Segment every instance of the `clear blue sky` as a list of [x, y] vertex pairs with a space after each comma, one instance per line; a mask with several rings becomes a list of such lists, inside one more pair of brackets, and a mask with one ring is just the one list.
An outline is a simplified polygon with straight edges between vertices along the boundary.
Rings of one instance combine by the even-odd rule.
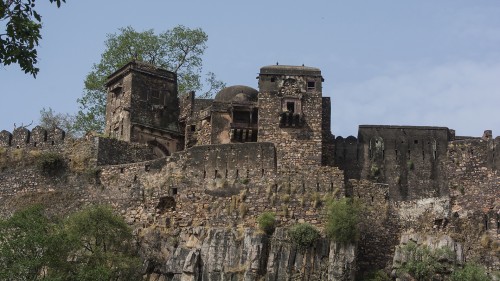
[[204, 57], [204, 70], [213, 72], [229, 85], [242, 84], [257, 88], [256, 77], [260, 67], [276, 63], [319, 67], [325, 79], [323, 95], [332, 97], [332, 130], [335, 135], [356, 135], [359, 124], [414, 125], [445, 126], [456, 130], [458, 135], [481, 136], [485, 129], [492, 129], [495, 136], [500, 133], [500, 0], [429, 0], [409, 1], [393, 0], [359, 1], [316, 0], [304, 1], [257, 0], [249, 1], [226, 0], [222, 1], [191, 0], [175, 1], [150, 0], [146, 1], [114, 0], [69, 0], [59, 9], [43, 0], [36, 4], [44, 23], [39, 56], [40, 72], [36, 79], [24, 73], [16, 66], [0, 67], [0, 129], [13, 130], [13, 124], [37, 122], [40, 109], [51, 107], [58, 112], [74, 113], [79, 108], [75, 100], [81, 96], [84, 78], [103, 51], [106, 34], [116, 32], [118, 28], [130, 25], [137, 30], [151, 29], [160, 32], [180, 24], [193, 28], [200, 27], [209, 35], [208, 48]]

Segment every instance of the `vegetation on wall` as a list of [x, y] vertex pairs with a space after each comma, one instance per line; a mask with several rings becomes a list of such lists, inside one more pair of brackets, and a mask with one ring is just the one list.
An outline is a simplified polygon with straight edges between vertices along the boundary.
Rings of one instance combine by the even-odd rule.
[[63, 156], [61, 154], [53, 152], [42, 152], [37, 158], [36, 165], [38, 170], [44, 175], [46, 175], [53, 176], [58, 174], [64, 169], [65, 165]]
[[311, 246], [319, 239], [320, 235], [319, 231], [313, 226], [307, 223], [300, 223], [302, 224], [297, 224], [291, 227], [288, 232], [289, 235], [293, 244], [302, 250], [307, 248]]
[[447, 247], [440, 248], [436, 250], [432, 250], [428, 247], [424, 245], [418, 246], [414, 241], [410, 241], [405, 246], [401, 248], [402, 253], [407, 259], [405, 263], [403, 263], [399, 269], [399, 273], [406, 273], [418, 280], [432, 280], [437, 273], [442, 273], [446, 271], [447, 265], [439, 261], [442, 260], [455, 260], [454, 253], [452, 250]]
[[265, 233], [269, 235], [270, 235], [274, 232], [276, 225], [276, 221], [275, 214], [271, 212], [264, 212], [259, 216], [257, 220], [260, 231], [261, 230]]
[[359, 231], [358, 226], [361, 206], [358, 202], [348, 198], [345, 198], [337, 200], [332, 200], [327, 203], [327, 221], [325, 229], [327, 236], [333, 240], [345, 244], [357, 241], [359, 237]]

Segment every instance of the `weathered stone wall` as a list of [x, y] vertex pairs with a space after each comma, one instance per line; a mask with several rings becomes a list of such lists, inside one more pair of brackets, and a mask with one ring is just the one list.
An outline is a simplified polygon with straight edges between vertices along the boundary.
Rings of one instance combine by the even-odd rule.
[[63, 143], [65, 138], [65, 132], [58, 128], [48, 130], [39, 126], [37, 126], [31, 131], [24, 127], [18, 127], [11, 133], [3, 129], [0, 133], [0, 147], [14, 147], [18, 148], [29, 147], [44, 147], [56, 145]]
[[454, 137], [449, 129], [437, 127], [391, 126], [367, 125], [360, 125], [358, 139], [351, 137], [345, 139], [337, 137], [334, 151], [335, 165], [339, 167], [345, 171], [346, 179], [368, 179], [380, 183], [388, 184], [390, 198], [396, 200], [411, 200], [420, 198], [442, 196], [447, 194], [448, 188], [445, 178], [443, 163], [446, 159], [448, 141]]
[[335, 148], [335, 141], [334, 137], [331, 132], [331, 102], [329, 97], [322, 97], [322, 158], [321, 165], [326, 166], [334, 166], [334, 156], [333, 152]]
[[322, 139], [322, 130], [321, 126], [322, 122], [321, 94], [316, 92], [305, 94], [302, 99], [303, 125], [298, 127], [280, 127], [280, 114], [282, 111], [282, 101], [276, 93], [259, 93], [259, 121], [258, 142], [271, 142], [276, 144], [278, 155], [278, 165], [279, 169], [286, 169], [293, 167], [321, 165]]
[[126, 142], [115, 139], [109, 138], [102, 138], [98, 137], [100, 138], [96, 138], [97, 144], [97, 165], [101, 166], [104, 165], [113, 165], [120, 164], [137, 162], [155, 159], [156, 157], [154, 153], [152, 147], [145, 144], [133, 143]]

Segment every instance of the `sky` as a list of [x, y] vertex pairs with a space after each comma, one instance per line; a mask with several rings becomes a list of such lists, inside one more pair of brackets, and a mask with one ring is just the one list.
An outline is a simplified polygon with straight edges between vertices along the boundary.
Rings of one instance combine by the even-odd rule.
[[332, 98], [332, 133], [337, 136], [357, 135], [358, 125], [367, 124], [431, 126], [444, 126], [456, 130], [456, 135], [480, 137], [487, 128], [497, 137], [500, 133], [500, 5], [499, 0], [426, 0], [412, 1], [390, 0], [365, 1], [353, 0], [266, 1], [216, 0], [188, 0], [176, 1], [154, 0], [135, 1], [127, 0], [69, 0], [58, 9], [46, 0], [36, 2], [36, 8], [42, 16], [43, 26], [38, 58], [40, 71], [36, 79], [20, 70], [19, 66], [0, 66], [0, 129], [13, 130], [14, 125], [37, 123], [41, 108], [51, 108], [57, 112], [76, 114], [78, 107], [77, 99], [82, 95], [85, 77], [100, 59], [107, 34], [117, 32], [120, 27], [131, 26], [139, 31], [153, 29], [158, 33], [182, 25], [192, 28], [201, 27], [208, 35], [207, 49], [203, 57], [204, 71], [212, 71], [228, 85], [246, 85], [257, 89], [257, 77], [260, 67], [273, 64], [310, 66], [320, 68], [324, 77], [323, 94]]

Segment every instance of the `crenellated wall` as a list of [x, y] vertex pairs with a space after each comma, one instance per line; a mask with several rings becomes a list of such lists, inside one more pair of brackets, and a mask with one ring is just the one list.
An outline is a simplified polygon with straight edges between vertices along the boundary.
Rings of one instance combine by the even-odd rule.
[[58, 128], [48, 130], [39, 126], [35, 126], [31, 131], [24, 127], [18, 127], [11, 133], [3, 129], [0, 133], [0, 147], [14, 147], [18, 148], [27, 147], [44, 147], [48, 146], [57, 145], [63, 143], [65, 138], [65, 132]]

